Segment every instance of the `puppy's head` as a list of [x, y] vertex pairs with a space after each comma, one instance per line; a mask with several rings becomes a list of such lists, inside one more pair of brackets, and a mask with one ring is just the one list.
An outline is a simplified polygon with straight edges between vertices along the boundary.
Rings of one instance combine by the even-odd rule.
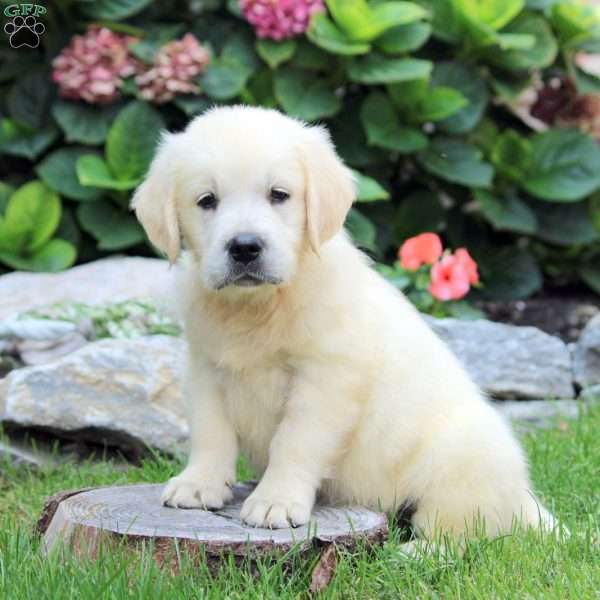
[[351, 173], [338, 158], [326, 130], [320, 127], [310, 127], [273, 110], [245, 107], [225, 107], [212, 110], [194, 120], [183, 133], [165, 135], [145, 180], [135, 193], [132, 204], [151, 242], [173, 261], [178, 257], [182, 240], [196, 259], [204, 287], [216, 290], [250, 289], [266, 285], [275, 286], [289, 282], [295, 275], [301, 253], [308, 249], [315, 252], [341, 229], [355, 194], [354, 184]]

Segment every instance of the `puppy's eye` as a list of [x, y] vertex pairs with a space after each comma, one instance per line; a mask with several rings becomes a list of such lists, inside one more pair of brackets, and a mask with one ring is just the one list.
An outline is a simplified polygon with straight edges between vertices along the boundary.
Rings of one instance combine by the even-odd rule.
[[205, 210], [215, 209], [218, 202], [216, 196], [212, 192], [208, 192], [202, 194], [198, 197], [196, 202], [198, 206]]
[[270, 199], [273, 204], [277, 204], [285, 202], [291, 195], [285, 190], [281, 188], [272, 188], [270, 192]]

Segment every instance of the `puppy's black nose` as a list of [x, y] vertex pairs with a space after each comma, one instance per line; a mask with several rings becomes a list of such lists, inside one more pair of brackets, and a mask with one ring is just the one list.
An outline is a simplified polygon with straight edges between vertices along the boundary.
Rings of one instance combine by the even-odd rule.
[[231, 258], [235, 261], [244, 264], [248, 264], [258, 258], [264, 246], [263, 241], [254, 234], [244, 233], [236, 236], [227, 244], [227, 249]]

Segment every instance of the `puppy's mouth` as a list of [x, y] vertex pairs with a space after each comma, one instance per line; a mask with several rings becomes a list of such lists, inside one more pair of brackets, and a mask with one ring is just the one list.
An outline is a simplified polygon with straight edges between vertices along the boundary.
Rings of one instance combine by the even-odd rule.
[[245, 271], [240, 273], [231, 273], [216, 286], [217, 291], [229, 286], [244, 287], [255, 287], [263, 285], [277, 285], [282, 283], [282, 279], [265, 273], [249, 271]]

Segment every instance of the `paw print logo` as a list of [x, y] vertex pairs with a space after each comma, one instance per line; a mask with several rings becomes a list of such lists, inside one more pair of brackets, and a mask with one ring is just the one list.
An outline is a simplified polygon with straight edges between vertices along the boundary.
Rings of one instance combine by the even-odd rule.
[[31, 48], [37, 48], [40, 42], [40, 36], [44, 33], [45, 29], [44, 23], [39, 22], [32, 14], [25, 17], [21, 16], [16, 16], [10, 21], [5, 24], [4, 31], [9, 37], [10, 46], [15, 49], [25, 46]]

